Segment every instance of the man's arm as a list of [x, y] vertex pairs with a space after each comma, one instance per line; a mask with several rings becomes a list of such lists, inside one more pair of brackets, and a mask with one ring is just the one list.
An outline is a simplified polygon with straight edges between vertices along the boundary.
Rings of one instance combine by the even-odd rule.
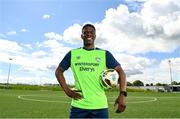
[[59, 66], [58, 67], [55, 72], [55, 75], [59, 83], [66, 94], [67, 95], [72, 98], [78, 100], [76, 99], [81, 99], [82, 97], [80, 94], [74, 91], [69, 88], [66, 82], [63, 74], [64, 70], [64, 69]]
[[126, 98], [125, 94], [121, 93], [124, 92], [126, 92], [126, 87], [127, 85], [126, 80], [126, 76], [123, 70], [120, 65], [119, 65], [115, 67], [115, 69], [118, 73], [120, 77], [119, 78], [119, 86], [120, 92], [118, 98], [116, 100], [114, 105], [116, 105], [114, 106], [118, 105], [118, 109], [117, 107], [116, 113], [120, 113], [124, 111], [125, 111], [126, 105]]
[[[118, 72], [119, 76], [119, 84], [120, 92], [118, 98], [116, 100], [114, 105], [118, 105], [118, 107], [116, 111], [118, 113], [123, 112], [125, 109], [126, 108], [125, 95], [124, 96], [123, 93], [125, 94], [126, 88], [126, 76], [122, 68], [121, 67], [121, 66], [118, 62], [109, 51], [106, 51], [106, 64], [107, 68], [112, 68], [116, 70]], [[122, 93], [123, 90], [124, 92]]]
[[119, 79], [119, 83], [120, 85], [119, 84], [120, 91], [126, 91], [126, 87], [127, 85], [126, 80], [126, 76], [121, 66], [119, 65], [115, 67], [115, 69], [118, 73], [120, 77]]

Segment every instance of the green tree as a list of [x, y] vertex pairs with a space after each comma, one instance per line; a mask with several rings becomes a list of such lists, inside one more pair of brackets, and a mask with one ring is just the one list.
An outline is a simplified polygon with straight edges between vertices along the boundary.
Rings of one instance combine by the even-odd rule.
[[144, 83], [143, 82], [139, 80], [135, 80], [133, 83], [134, 86], [144, 86]]
[[146, 86], [151, 86], [148, 84], [146, 84]]
[[158, 86], [162, 86], [162, 84], [161, 83], [157, 83], [154, 85]]
[[174, 85], [178, 85], [179, 83], [175, 81], [174, 81], [170, 84]]
[[158, 86], [167, 86], [167, 84], [156, 83], [155, 85]]
[[127, 86], [132, 86], [134, 85], [130, 82], [127, 82]]

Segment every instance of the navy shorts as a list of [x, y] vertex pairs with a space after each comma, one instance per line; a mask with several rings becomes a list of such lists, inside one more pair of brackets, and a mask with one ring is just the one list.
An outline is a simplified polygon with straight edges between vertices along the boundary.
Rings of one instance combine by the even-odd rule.
[[75, 118], [106, 118], [107, 119], [108, 117], [108, 108], [98, 109], [82, 109], [74, 107], [71, 107], [70, 114], [70, 119]]

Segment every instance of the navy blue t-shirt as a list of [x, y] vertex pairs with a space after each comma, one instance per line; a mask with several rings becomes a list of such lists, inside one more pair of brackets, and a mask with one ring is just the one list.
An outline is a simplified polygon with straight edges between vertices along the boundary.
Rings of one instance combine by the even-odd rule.
[[[119, 63], [113, 56], [110, 52], [106, 50], [106, 67], [110, 69], [111, 68], [113, 68], [113, 70], [116, 66], [121, 65]], [[59, 65], [59, 66], [65, 70], [66, 70], [70, 67], [71, 63], [71, 51], [69, 51], [62, 60]], [[96, 50], [100, 50], [102, 49], [96, 48]], [[93, 49], [87, 49], [90, 50], [95, 50]]]

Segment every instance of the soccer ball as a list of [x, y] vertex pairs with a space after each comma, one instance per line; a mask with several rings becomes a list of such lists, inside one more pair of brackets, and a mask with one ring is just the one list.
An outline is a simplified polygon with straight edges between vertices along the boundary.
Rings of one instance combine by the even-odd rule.
[[107, 69], [103, 71], [100, 76], [101, 80], [101, 83], [104, 88], [109, 89], [117, 86], [118, 84], [119, 75], [115, 69]]

